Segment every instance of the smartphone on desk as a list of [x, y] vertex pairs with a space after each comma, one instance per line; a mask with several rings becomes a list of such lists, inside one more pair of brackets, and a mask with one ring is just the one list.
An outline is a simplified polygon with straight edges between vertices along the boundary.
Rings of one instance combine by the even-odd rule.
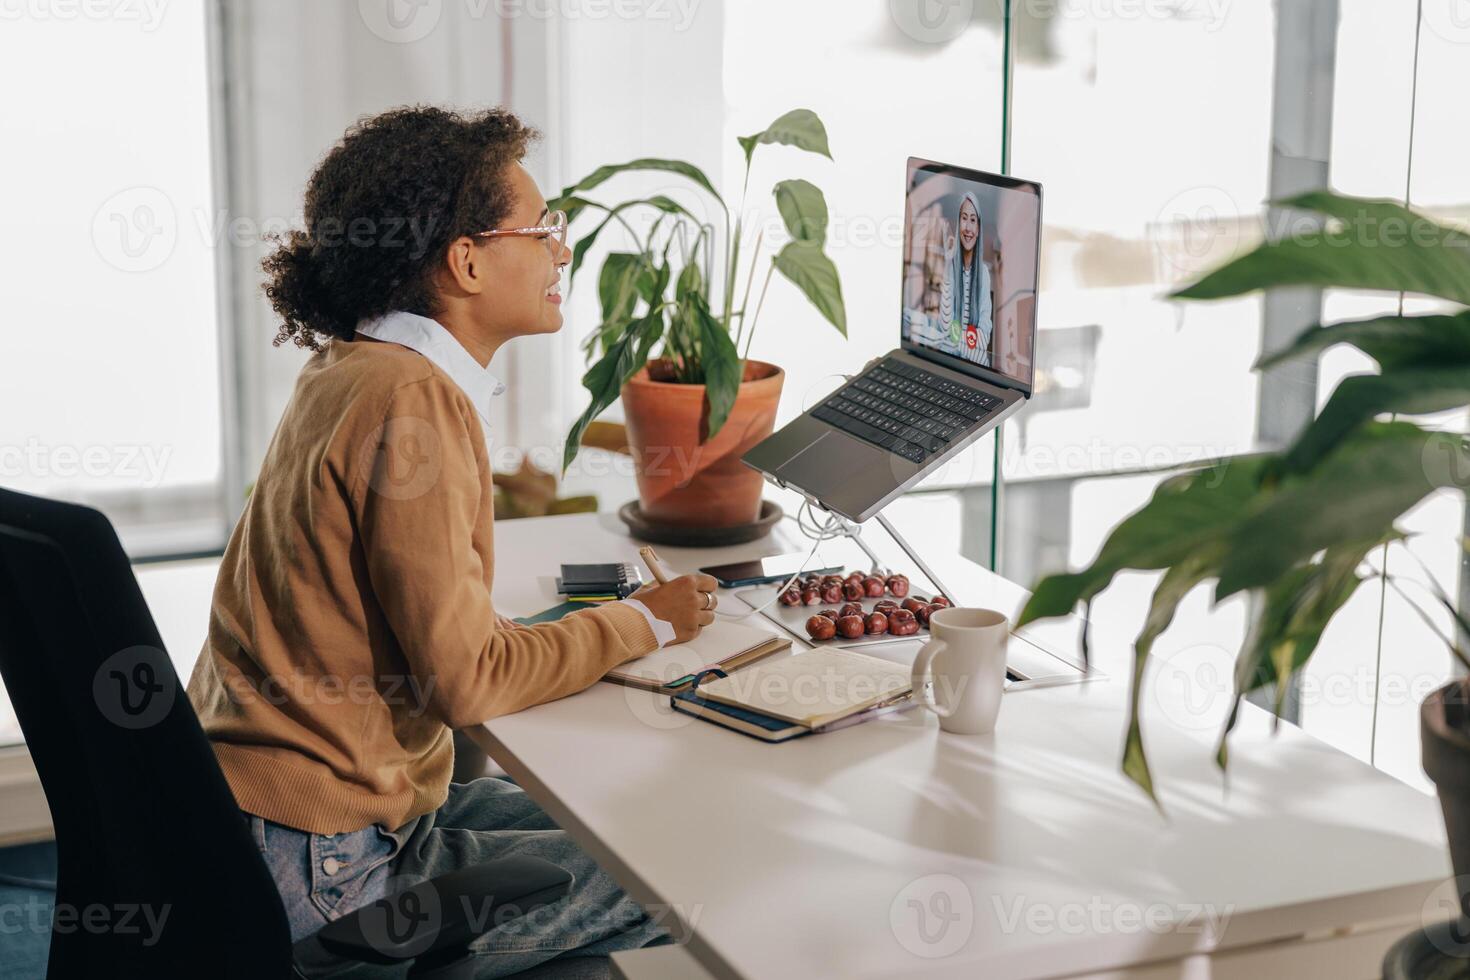
[[[760, 584], [784, 582], [799, 570], [805, 554], [790, 554], [701, 568], [700, 572], [714, 577], [722, 588], [733, 588]], [[841, 571], [841, 565], [807, 570], [809, 574], [826, 574]]]

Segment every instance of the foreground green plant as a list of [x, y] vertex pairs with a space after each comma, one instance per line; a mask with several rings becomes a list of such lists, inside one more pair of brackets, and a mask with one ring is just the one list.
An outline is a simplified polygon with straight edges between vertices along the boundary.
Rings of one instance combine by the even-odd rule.
[[[1397, 519], [1435, 489], [1470, 487], [1470, 458], [1463, 435], [1430, 431], [1407, 421], [1381, 421], [1379, 416], [1424, 415], [1470, 406], [1470, 312], [1449, 315], [1383, 316], [1311, 327], [1285, 349], [1261, 358], [1258, 370], [1343, 343], [1356, 347], [1377, 361], [1379, 372], [1341, 381], [1318, 416], [1285, 451], [1236, 458], [1171, 478], [1160, 485], [1150, 501], [1113, 530], [1095, 560], [1080, 572], [1047, 576], [1036, 585], [1017, 625], [1087, 607], [1121, 570], [1164, 571], [1135, 645], [1128, 728], [1121, 768], [1158, 804], [1138, 717], [1147, 657], [1156, 639], [1167, 629], [1182, 598], [1197, 586], [1213, 580], [1215, 603], [1242, 592], [1253, 593], [1252, 622], [1236, 664], [1232, 707], [1215, 755], [1222, 770], [1228, 763], [1227, 742], [1245, 694], [1274, 687], [1274, 711], [1280, 716], [1287, 679], [1310, 659], [1327, 624], [1364, 581], [1384, 574], [1364, 566], [1371, 551], [1402, 537]], [[1173, 295], [1179, 299], [1208, 300], [1282, 286], [1337, 287], [1423, 294], [1470, 306], [1470, 237], [1390, 202], [1352, 198], [1322, 192], [1283, 201], [1280, 206], [1323, 216], [1311, 229], [1265, 243]], [[1467, 636], [1470, 625], [1431, 578], [1431, 595]], [[1470, 664], [1456, 638], [1442, 637], [1459, 661]]]
[[[597, 278], [602, 320], [583, 346], [591, 366], [581, 381], [591, 394], [591, 402], [569, 432], [563, 458], [564, 470], [577, 454], [585, 427], [615, 401], [626, 382], [655, 355], [671, 362], [675, 382], [706, 385], [704, 441], [721, 429], [737, 396], [761, 304], [774, 272], [793, 282], [824, 317], [846, 336], [845, 310], [837, 270], [825, 251], [828, 211], [823, 192], [806, 180], [782, 180], [773, 185], [772, 195], [791, 240], [769, 258], [755, 311], [746, 316], [753, 283], [760, 276], [761, 240], [757, 235], [742, 291], [737, 282], [744, 231], [744, 208], [753, 153], [762, 144], [783, 144], [831, 158], [825, 128], [813, 111], [798, 108], [781, 116], [762, 132], [738, 139], [746, 161], [739, 209], [732, 218], [729, 206], [700, 169], [684, 161], [649, 158], [600, 167], [562, 191], [547, 207], [565, 211], [572, 222], [584, 214], [602, 214], [602, 220], [575, 244], [567, 278], [572, 282], [598, 236], [614, 222], [632, 238], [636, 250], [609, 252]], [[724, 219], [720, 230], [665, 194], [632, 199], [610, 206], [582, 196], [617, 174], [631, 171], [664, 171], [686, 179], [711, 200]], [[627, 219], [639, 210], [655, 215], [649, 230], [641, 235]], [[723, 233], [721, 269], [713, 270], [715, 236]]]

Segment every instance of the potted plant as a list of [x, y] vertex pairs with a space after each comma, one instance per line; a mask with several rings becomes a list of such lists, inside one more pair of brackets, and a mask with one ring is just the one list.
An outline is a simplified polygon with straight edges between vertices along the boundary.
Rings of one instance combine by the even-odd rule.
[[[1470, 487], [1470, 457], [1463, 434], [1435, 431], [1396, 417], [1460, 410], [1470, 404], [1470, 311], [1449, 314], [1381, 316], [1311, 327], [1284, 349], [1261, 358], [1258, 370], [1341, 343], [1356, 347], [1377, 361], [1379, 371], [1342, 380], [1313, 422], [1283, 451], [1242, 457], [1167, 479], [1148, 503], [1113, 530], [1095, 559], [1080, 572], [1047, 576], [1037, 583], [1018, 624], [1065, 614], [1092, 601], [1124, 569], [1163, 571], [1134, 649], [1131, 704], [1121, 768], [1157, 803], [1138, 714], [1146, 658], [1186, 593], [1212, 580], [1216, 603], [1238, 593], [1253, 593], [1252, 622], [1234, 671], [1234, 701], [1215, 755], [1222, 770], [1228, 761], [1227, 740], [1245, 694], [1273, 686], [1278, 717], [1288, 678], [1309, 660], [1328, 622], [1366, 579], [1381, 579], [1424, 612], [1412, 594], [1368, 560], [1375, 552], [1404, 537], [1395, 522], [1435, 489]], [[1173, 295], [1180, 299], [1209, 300], [1278, 286], [1334, 287], [1421, 294], [1470, 306], [1470, 237], [1387, 201], [1358, 199], [1321, 192], [1282, 202], [1283, 207], [1321, 217], [1292, 234], [1272, 239]], [[1459, 882], [1470, 875], [1470, 683], [1461, 678], [1432, 694], [1421, 707], [1424, 768], [1437, 785]], [[1470, 623], [1423, 567], [1432, 604], [1450, 614], [1454, 635], [1441, 637], [1461, 664], [1470, 667], [1462, 642]]]
[[[576, 242], [567, 278], [572, 282], [600, 234], [614, 225], [628, 234], [634, 248], [607, 254], [597, 278], [601, 320], [583, 345], [590, 365], [582, 380], [591, 402], [569, 431], [563, 459], [564, 470], [578, 452], [586, 426], [621, 396], [644, 518], [666, 525], [715, 528], [753, 524], [760, 512], [761, 476], [740, 463], [741, 455], [772, 432], [784, 373], [778, 366], [747, 359], [759, 312], [774, 272], [794, 283], [829, 323], [846, 336], [845, 310], [836, 268], [824, 251], [829, 212], [822, 192], [806, 180], [782, 180], [773, 185], [772, 194], [790, 239], [777, 250], [765, 251], [759, 233], [744, 265], [745, 203], [753, 154], [763, 144], [784, 144], [831, 158], [824, 126], [812, 111], [798, 108], [779, 117], [762, 132], [738, 139], [746, 162], [739, 208], [734, 214], [701, 169], [680, 160], [644, 159], [601, 167], [564, 189], [548, 207], [565, 211], [572, 222], [584, 215], [600, 215], [600, 222]], [[662, 171], [688, 181], [720, 217], [719, 223], [703, 221], [687, 206], [662, 193], [606, 205], [583, 196], [615, 175], [630, 171]], [[635, 228], [631, 219], [641, 215], [652, 220], [646, 230]], [[762, 284], [751, 308], [752, 287], [758, 278]]]

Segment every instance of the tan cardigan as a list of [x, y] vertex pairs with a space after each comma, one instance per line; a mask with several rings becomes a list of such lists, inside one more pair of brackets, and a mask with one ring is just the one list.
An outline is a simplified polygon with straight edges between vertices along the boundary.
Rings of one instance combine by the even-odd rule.
[[207, 641], [189, 683], [189, 694], [241, 809], [304, 831], [332, 834], [380, 824], [392, 830], [445, 801], [452, 763], [451, 730], [583, 690], [615, 665], [653, 651], [657, 644], [646, 620], [636, 610], [614, 603], [525, 630], [497, 630], [490, 595], [494, 569], [492, 487], [482, 430], [471, 402], [440, 368], [400, 345], [365, 340], [333, 342], [305, 365], [221, 565], [212, 604]]

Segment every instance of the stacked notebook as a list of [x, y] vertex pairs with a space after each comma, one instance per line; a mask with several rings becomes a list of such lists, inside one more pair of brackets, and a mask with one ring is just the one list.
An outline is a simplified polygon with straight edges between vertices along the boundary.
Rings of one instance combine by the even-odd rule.
[[628, 563], [598, 563], [594, 564], [562, 564], [561, 574], [556, 580], [557, 591], [565, 596], [583, 601], [608, 601], [627, 597], [639, 588], [642, 583], [638, 568]]
[[777, 742], [804, 735], [836, 730], [912, 706], [911, 668], [843, 648], [817, 649], [738, 672], [709, 671], [688, 687], [671, 695], [672, 708], [766, 741]]

